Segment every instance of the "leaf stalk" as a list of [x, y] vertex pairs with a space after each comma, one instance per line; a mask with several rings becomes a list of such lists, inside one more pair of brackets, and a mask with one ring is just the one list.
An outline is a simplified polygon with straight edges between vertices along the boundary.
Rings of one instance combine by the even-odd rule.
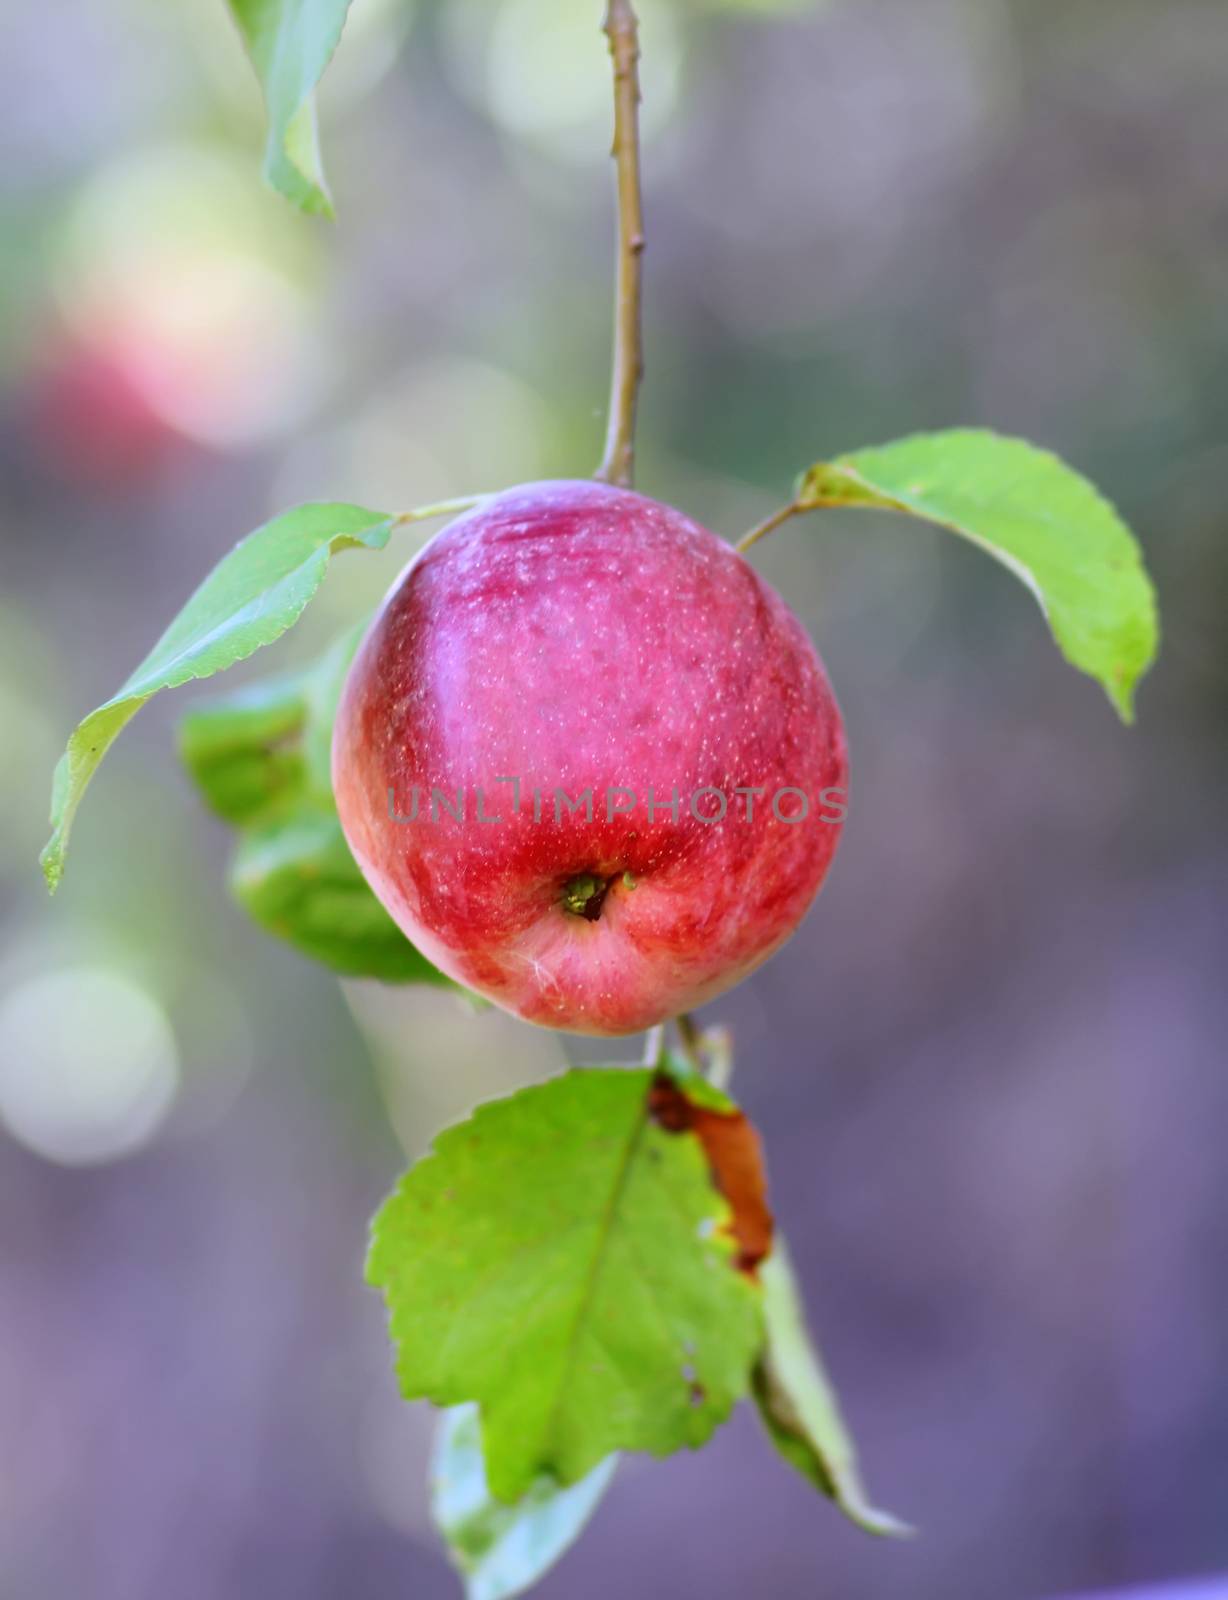
[[793, 501], [782, 507], [751, 529], [737, 541], [734, 547], [737, 552], [744, 553], [760, 540], [795, 515], [805, 510], [814, 508]]

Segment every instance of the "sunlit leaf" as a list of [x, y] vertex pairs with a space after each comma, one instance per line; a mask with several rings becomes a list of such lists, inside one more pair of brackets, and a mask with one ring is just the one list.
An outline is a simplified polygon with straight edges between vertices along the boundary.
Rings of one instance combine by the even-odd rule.
[[493, 1498], [488, 1487], [482, 1453], [478, 1408], [472, 1404], [450, 1408], [441, 1415], [431, 1467], [432, 1515], [464, 1580], [467, 1600], [505, 1600], [528, 1589], [563, 1555], [589, 1520], [613, 1477], [617, 1458], [609, 1457], [568, 1488], [546, 1475], [539, 1476], [513, 1506]]
[[265, 99], [268, 127], [263, 170], [269, 182], [303, 211], [332, 217], [333, 208], [324, 177], [318, 143], [314, 91], [340, 40], [350, 0], [227, 0], [255, 67]]
[[1134, 686], [1155, 657], [1159, 635], [1155, 596], [1137, 543], [1114, 509], [1086, 479], [1048, 452], [1022, 441], [974, 429], [915, 435], [884, 446], [859, 450], [810, 468], [798, 481], [797, 504], [804, 509], [825, 506], [860, 506], [906, 512], [940, 524], [974, 542], [1013, 572], [1034, 594], [1066, 659], [1100, 683], [1124, 721], [1131, 722]]
[[[513, 1503], [544, 1473], [573, 1485], [616, 1450], [640, 1450], [659, 1455], [702, 1444], [745, 1392], [762, 1337], [760, 1289], [745, 1258], [744, 1227], [757, 1232], [758, 1220], [737, 1214], [762, 1196], [731, 1204], [718, 1186], [704, 1141], [678, 1112], [683, 1091], [647, 1070], [581, 1069], [478, 1109], [471, 1119], [439, 1135], [430, 1154], [408, 1172], [375, 1220], [367, 1277], [386, 1294], [402, 1392], [446, 1407], [470, 1400], [480, 1405], [485, 1465], [491, 1492]], [[758, 1145], [740, 1112], [730, 1109], [730, 1136]]]
[[836, 1503], [852, 1521], [869, 1533], [899, 1537], [913, 1532], [908, 1526], [868, 1502], [860, 1479], [854, 1447], [839, 1410], [837, 1399], [805, 1322], [805, 1315], [784, 1244], [778, 1235], [771, 1253], [759, 1269], [764, 1297], [766, 1347], [754, 1371], [753, 1394], [770, 1437], [783, 1458]]
[[333, 552], [352, 547], [383, 548], [398, 518], [346, 504], [309, 504], [280, 515], [245, 538], [211, 572], [141, 664], [118, 691], [84, 719], [72, 735], [54, 776], [51, 817], [53, 833], [40, 858], [49, 888], [54, 891], [61, 879], [71, 823], [90, 779], [119, 732], [154, 693], [220, 672], [280, 637], [297, 620], [319, 586]]

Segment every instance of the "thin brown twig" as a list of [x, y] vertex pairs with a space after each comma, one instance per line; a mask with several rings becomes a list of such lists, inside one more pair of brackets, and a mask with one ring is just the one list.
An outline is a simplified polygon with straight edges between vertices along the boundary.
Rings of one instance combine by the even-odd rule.
[[635, 418], [639, 386], [643, 375], [642, 330], [642, 255], [645, 244], [641, 191], [638, 112], [640, 102], [638, 24], [631, 0], [608, 0], [604, 26], [614, 70], [614, 133], [612, 151], [617, 173], [618, 228], [613, 365], [605, 450], [596, 478], [627, 488], [633, 483]]

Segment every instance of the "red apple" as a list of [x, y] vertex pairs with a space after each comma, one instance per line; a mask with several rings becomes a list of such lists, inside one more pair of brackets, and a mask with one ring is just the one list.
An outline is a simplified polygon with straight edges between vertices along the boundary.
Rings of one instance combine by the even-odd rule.
[[27, 390], [31, 428], [37, 453], [57, 475], [84, 487], [122, 488], [146, 482], [184, 444], [182, 439], [158, 412], [137, 383], [119, 348], [82, 340], [65, 340], [45, 358], [40, 369], [31, 375]]
[[347, 678], [333, 736], [333, 779], [342, 825], [365, 877], [409, 938], [447, 974], [528, 1021], [587, 1034], [632, 1034], [709, 999], [744, 977], [789, 938], [819, 888], [837, 844], [847, 776], [845, 736], [839, 712], [817, 652], [784, 601], [730, 547], [677, 511], [634, 493], [593, 482], [544, 482], [495, 495], [447, 527], [405, 568], [369, 630]]

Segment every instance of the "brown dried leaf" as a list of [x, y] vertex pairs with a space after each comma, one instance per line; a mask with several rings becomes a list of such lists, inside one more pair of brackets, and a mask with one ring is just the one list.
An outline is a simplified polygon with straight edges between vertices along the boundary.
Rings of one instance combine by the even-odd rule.
[[656, 1072], [649, 1093], [649, 1114], [660, 1127], [671, 1133], [693, 1132], [702, 1146], [716, 1186], [731, 1208], [732, 1215], [727, 1227], [736, 1244], [735, 1266], [752, 1278], [757, 1278], [757, 1268], [772, 1248], [773, 1218], [767, 1200], [767, 1184], [760, 1139], [746, 1115], [721, 1096], [708, 1095], [716, 1104], [703, 1104], [687, 1092], [687, 1086], [663, 1070]]

